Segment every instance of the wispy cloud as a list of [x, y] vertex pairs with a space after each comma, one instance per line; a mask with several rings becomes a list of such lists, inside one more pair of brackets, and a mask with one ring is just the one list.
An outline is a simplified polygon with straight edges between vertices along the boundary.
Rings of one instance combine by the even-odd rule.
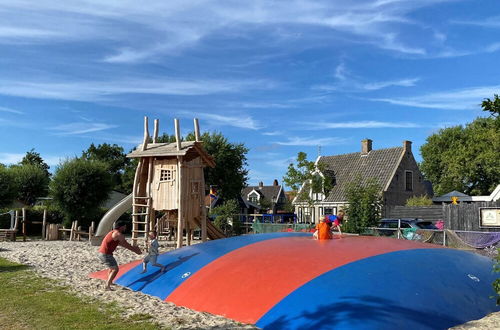
[[500, 16], [492, 16], [494, 17], [490, 17], [479, 20], [451, 20], [450, 23], [454, 24], [465, 25], [469, 25], [482, 27], [491, 28], [500, 28]]
[[103, 123], [78, 122], [77, 122], [71, 123], [58, 125], [50, 128], [49, 129], [56, 132], [60, 135], [79, 135], [88, 133], [101, 131], [118, 127], [115, 125], [111, 125]]
[[419, 78], [407, 78], [409, 79], [394, 80], [384, 81], [369, 83], [362, 85], [362, 88], [366, 90], [379, 90], [388, 87], [393, 86], [406, 87], [410, 87], [415, 86], [416, 82], [417, 82], [421, 79]]
[[0, 105], [0, 112], [5, 112], [17, 114], [24, 114], [24, 112], [10, 108], [6, 107], [1, 107]]
[[[25, 155], [26, 154], [20, 153], [6, 153], [2, 152], [1, 154], [0, 152], [0, 163], [3, 164], [7, 165], [16, 164], [20, 162]], [[41, 156], [46, 163], [50, 166], [54, 166], [60, 163], [61, 160], [65, 158], [64, 156], [44, 155], [42, 154]]]
[[345, 128], [348, 129], [354, 129], [361, 128], [359, 129], [376, 128], [416, 128], [423, 127], [419, 124], [410, 122], [394, 122], [372, 121], [354, 121], [350, 122], [339, 122], [335, 123], [327, 122], [323, 122], [309, 123], [303, 126], [310, 130], [321, 129], [327, 129], [325, 128], [334, 129], [332, 128], [339, 129]]
[[286, 141], [279, 141], [274, 143], [286, 146], [316, 146], [323, 145], [321, 146], [332, 145], [345, 144], [348, 140], [344, 138], [332, 137], [326, 138], [304, 137], [291, 137]]
[[293, 157], [289, 157], [287, 158], [275, 159], [264, 162], [268, 165], [279, 168], [286, 168], [287, 166], [295, 161], [295, 158]]
[[[248, 115], [225, 115], [210, 113], [204, 113], [196, 112], [196, 116], [202, 119], [208, 120], [210, 125], [217, 126], [229, 126], [247, 129], [253, 130], [257, 130], [262, 128], [262, 126], [259, 122]], [[183, 112], [181, 113], [188, 116], [192, 116], [191, 112]]]
[[143, 94], [166, 95], [182, 95], [186, 96], [195, 95], [204, 95], [222, 93], [233, 93], [248, 89], [254, 89], [273, 88], [274, 84], [272, 81], [256, 80], [216, 80], [200, 79], [196, 80], [176, 79], [153, 79], [129, 78], [129, 79], [106, 81], [38, 81], [12, 80], [0, 80], [0, 94], [4, 95], [45, 99], [54, 99], [84, 101], [98, 101], [122, 94]]
[[[266, 29], [268, 38], [274, 37], [279, 39], [296, 38], [293, 28], [310, 27], [323, 29], [323, 33], [315, 35], [326, 39], [334, 35], [346, 35], [358, 42], [399, 53], [414, 54], [426, 54], [423, 48], [406, 45], [407, 39], [398, 35], [402, 25], [419, 26], [408, 16], [411, 12], [422, 7], [431, 6], [445, 0], [417, 1], [386, 1], [382, 3], [369, 0], [351, 1], [331, 1], [327, 0], [309, 1], [256, 2], [212, 1], [149, 1], [147, 7], [140, 2], [116, 2], [89, 0], [83, 4], [72, 1], [40, 0], [35, 2], [14, 0], [5, 0], [0, 15], [5, 35], [16, 35], [16, 39], [26, 42], [39, 42], [52, 43], [64, 40], [112, 40], [115, 48], [103, 57], [104, 61], [114, 63], [137, 63], [157, 58], [163, 55], [177, 55], [187, 48], [198, 45], [211, 36], [228, 34], [228, 26], [233, 31], [241, 31], [243, 27], [255, 27]], [[277, 27], [283, 27], [283, 31], [292, 31], [288, 33], [277, 33]], [[55, 20], [58, 24], [57, 31], [53, 29]], [[6, 38], [0, 38], [0, 42], [7, 42]]]
[[427, 108], [451, 110], [459, 110], [478, 109], [481, 102], [484, 98], [500, 93], [500, 85], [495, 85], [493, 86], [483, 86], [466, 88], [452, 91], [425, 94], [417, 96], [396, 98], [382, 98], [370, 99], [373, 101], [378, 101], [398, 105], [421, 108]]
[[270, 131], [268, 132], [263, 132], [262, 135], [269, 136], [275, 136], [282, 135], [285, 133], [281, 131]]

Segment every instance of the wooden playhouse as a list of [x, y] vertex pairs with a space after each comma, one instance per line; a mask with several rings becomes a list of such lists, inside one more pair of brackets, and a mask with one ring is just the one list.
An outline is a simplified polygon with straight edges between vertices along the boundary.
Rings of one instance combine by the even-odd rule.
[[[164, 213], [160, 220], [176, 223], [175, 229], [177, 233], [177, 247], [181, 247], [183, 243], [183, 233], [186, 232], [187, 240], [189, 245], [192, 229], [201, 228], [201, 237], [204, 242], [207, 237], [207, 220], [204, 202], [205, 190], [204, 170], [206, 166], [215, 167], [214, 159], [205, 151], [200, 140], [198, 120], [194, 118], [195, 141], [181, 141], [179, 123], [178, 119], [174, 119], [176, 143], [157, 143], [159, 120], [154, 120], [154, 133], [152, 139], [149, 134], [148, 123], [149, 118], [145, 117], [143, 143], [126, 157], [133, 158], [139, 158], [134, 180], [132, 208], [132, 241], [136, 246], [138, 238], [142, 236], [147, 240], [147, 232], [158, 228], [157, 212]], [[208, 221], [210, 239], [221, 237]]]

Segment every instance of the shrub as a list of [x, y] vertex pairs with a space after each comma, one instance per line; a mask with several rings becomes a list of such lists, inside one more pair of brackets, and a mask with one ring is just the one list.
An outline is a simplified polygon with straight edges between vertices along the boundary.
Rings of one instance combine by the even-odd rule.
[[48, 191], [48, 187], [50, 179], [46, 172], [39, 166], [29, 164], [24, 165], [15, 165], [10, 168], [13, 178], [18, 189], [17, 198], [21, 201], [28, 205], [33, 205], [35, 202], [37, 197], [43, 197], [47, 195]]
[[371, 180], [364, 182], [359, 177], [348, 185], [346, 196], [347, 196], [348, 206], [346, 209], [347, 219], [344, 226], [344, 231], [354, 233], [361, 233], [365, 227], [369, 227], [376, 226], [380, 218], [381, 204], [380, 187], [375, 181]]
[[416, 196], [409, 198], [406, 202], [406, 206], [429, 206], [433, 205], [432, 199], [430, 198], [426, 195], [421, 195], [423, 196]]
[[15, 181], [13, 177], [12, 172], [10, 169], [0, 165], [0, 207], [11, 205], [18, 193], [18, 189]]
[[105, 164], [99, 161], [85, 160], [77, 158], [63, 163], [57, 168], [50, 186], [51, 195], [54, 199], [54, 203], [65, 215], [65, 224], [69, 225], [71, 221], [78, 220], [82, 226], [89, 226], [91, 221], [98, 221], [101, 211], [99, 206], [107, 199], [112, 187], [112, 179]]
[[[241, 225], [238, 219], [234, 219], [234, 215], [239, 214], [239, 206], [237, 200], [228, 200], [221, 205], [213, 209], [210, 214], [212, 216], [216, 216], [214, 223], [214, 225], [227, 234], [233, 232], [233, 231], [238, 234], [241, 229]], [[229, 223], [228, 219], [232, 219], [232, 225]]]

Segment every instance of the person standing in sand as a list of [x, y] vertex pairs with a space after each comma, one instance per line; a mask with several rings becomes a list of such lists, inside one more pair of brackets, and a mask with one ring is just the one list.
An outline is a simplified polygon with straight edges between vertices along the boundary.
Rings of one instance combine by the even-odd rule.
[[111, 285], [119, 270], [118, 264], [116, 260], [113, 255], [113, 253], [116, 249], [118, 245], [120, 245], [125, 248], [140, 255], [142, 252], [139, 247], [130, 245], [126, 240], [123, 234], [126, 229], [126, 224], [118, 220], [114, 225], [114, 229], [107, 234], [104, 238], [99, 249], [99, 258], [102, 263], [109, 267], [108, 276], [106, 284], [106, 290], [108, 291], [112, 290]]

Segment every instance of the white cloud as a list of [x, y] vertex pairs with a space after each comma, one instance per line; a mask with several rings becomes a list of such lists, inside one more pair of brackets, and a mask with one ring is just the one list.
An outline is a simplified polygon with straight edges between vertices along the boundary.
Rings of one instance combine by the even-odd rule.
[[17, 110], [11, 108], [3, 107], [0, 106], [0, 112], [5, 112], [17, 114], [24, 114], [24, 112]]
[[453, 20], [450, 22], [454, 24], [465, 25], [470, 25], [489, 28], [500, 28], [500, 16], [495, 16], [493, 17], [486, 18], [479, 20]]
[[127, 94], [184, 95], [204, 95], [222, 93], [232, 93], [248, 89], [258, 89], [273, 88], [274, 83], [270, 81], [258, 80], [214, 80], [200, 79], [194, 80], [168, 78], [158, 79], [127, 78], [108, 81], [38, 81], [14, 80], [0, 80], [0, 94], [5, 95], [31, 98], [73, 100], [80, 101], [97, 101], [104, 100], [114, 95]]
[[336, 67], [334, 77], [340, 80], [345, 80], [348, 73], [344, 62], [342, 62]]
[[276, 144], [288, 146], [316, 146], [323, 145], [321, 146], [332, 145], [344, 144], [348, 141], [343, 138], [333, 137], [325, 138], [303, 137], [290, 137], [287, 141], [283, 141], [275, 142]]
[[411, 87], [416, 85], [414, 84], [420, 80], [419, 78], [408, 78], [406, 79], [397, 80], [389, 81], [384, 81], [369, 83], [364, 84], [362, 88], [366, 90], [379, 90], [388, 87], [392, 86], [407, 87]]
[[263, 132], [262, 135], [269, 136], [275, 136], [282, 135], [285, 133], [281, 131], [270, 131], [268, 132]]
[[335, 129], [344, 128], [354, 129], [359, 128], [416, 128], [423, 127], [419, 124], [410, 122], [393, 122], [371, 121], [358, 121], [356, 122], [345, 122], [329, 123], [331, 122], [311, 123], [304, 126], [310, 129], [330, 129], [337, 128]]
[[294, 162], [294, 157], [290, 157], [286, 158], [280, 159], [275, 159], [264, 162], [268, 165], [279, 168], [285, 168], [290, 164]]
[[64, 135], [79, 135], [88, 133], [101, 131], [118, 127], [115, 125], [111, 125], [103, 123], [76, 122], [72, 122], [74, 123], [63, 124], [49, 128], [49, 129], [57, 132], [57, 134]]
[[495, 85], [493, 86], [483, 86], [466, 88], [452, 91], [433, 93], [410, 97], [398, 98], [384, 98], [370, 99], [373, 101], [378, 101], [392, 104], [412, 107], [455, 110], [478, 109], [480, 104], [484, 98], [500, 93], [500, 85]]
[[[242, 115], [223, 115], [212, 113], [204, 113], [196, 112], [196, 116], [202, 119], [208, 120], [210, 125], [217, 126], [229, 126], [247, 129], [253, 130], [257, 130], [262, 128], [262, 126], [259, 122], [248, 115], [240, 114]], [[181, 112], [185, 115], [192, 116], [192, 112]]]
[[[298, 38], [294, 30], [303, 26], [323, 29], [322, 33], [316, 35], [326, 39], [334, 35], [347, 35], [354, 41], [399, 53], [416, 54], [426, 54], [424, 49], [403, 44], [404, 37], [397, 36], [402, 24], [418, 26], [408, 15], [415, 10], [447, 0], [413, 1], [350, 1], [346, 0], [292, 1], [212, 1], [208, 0], [190, 1], [148, 1], [147, 5], [136, 1], [100, 1], [96, 0], [74, 1], [39, 0], [35, 2], [24, 0], [3, 0], [0, 15], [2, 27], [7, 38], [0, 38], [0, 42], [12, 42], [15, 38], [20, 42], [39, 42], [52, 43], [64, 41], [85, 40], [111, 41], [114, 49], [104, 56], [103, 61], [115, 63], [135, 63], [157, 58], [163, 55], [175, 55], [202, 42], [210, 36], [226, 35], [231, 31], [241, 32], [249, 27], [266, 29], [268, 38], [274, 36], [280, 40]], [[57, 29], [53, 28], [57, 21]]]

